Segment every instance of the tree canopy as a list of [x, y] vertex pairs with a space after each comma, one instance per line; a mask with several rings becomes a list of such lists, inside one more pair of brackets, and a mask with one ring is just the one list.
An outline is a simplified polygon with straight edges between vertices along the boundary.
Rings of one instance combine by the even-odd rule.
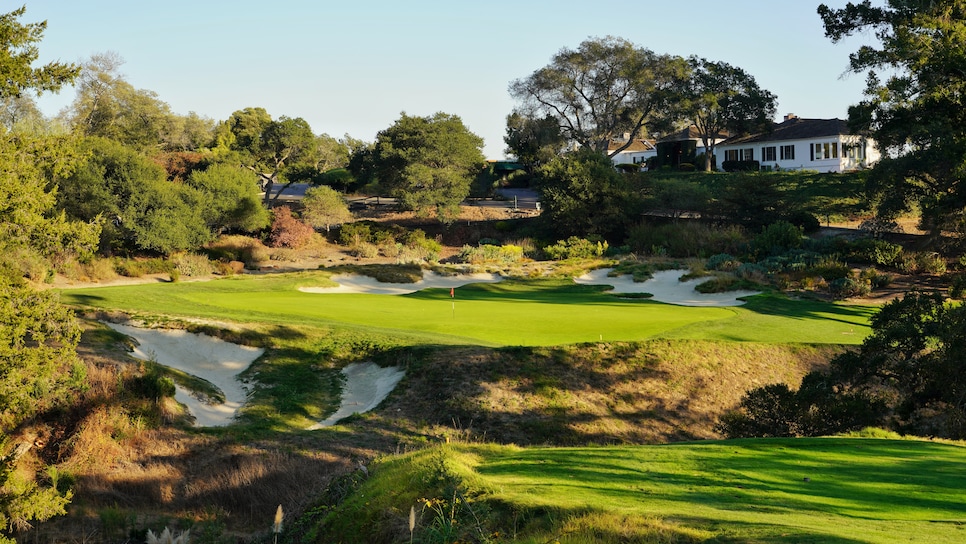
[[38, 42], [42, 39], [48, 22], [22, 23], [18, 20], [27, 12], [25, 6], [11, 12], [0, 15], [0, 75], [0, 97], [18, 97], [27, 91], [32, 91], [37, 95], [47, 91], [56, 92], [64, 85], [72, 82], [77, 76], [80, 69], [76, 65], [57, 62], [51, 62], [40, 67], [32, 66], [39, 56]]
[[745, 134], [766, 128], [776, 113], [776, 97], [768, 91], [760, 88], [754, 78], [743, 70], [723, 62], [716, 62], [693, 56], [688, 60], [691, 69], [689, 81], [684, 96], [685, 114], [697, 128], [706, 149], [704, 171], [711, 171], [714, 148], [717, 139], [728, 134]]
[[835, 10], [823, 4], [818, 9], [828, 38], [835, 42], [855, 34], [873, 34], [879, 45], [865, 45], [850, 55], [850, 72], [867, 73], [866, 98], [849, 109], [849, 119], [853, 129], [872, 136], [887, 155], [874, 169], [870, 177], [870, 187], [877, 194], [880, 217], [889, 219], [917, 204], [921, 210], [923, 227], [937, 234], [945, 230], [966, 231], [966, 196], [959, 181], [966, 171], [966, 67], [966, 0], [925, 1], [921, 0], [889, 0], [879, 7], [866, 0]]
[[856, 351], [849, 351], [833, 359], [827, 370], [818, 370], [807, 374], [796, 392], [781, 383], [750, 391], [743, 400], [740, 409], [722, 418], [722, 430], [730, 436], [820, 436], [875, 426], [916, 435], [963, 439], [966, 435], [966, 370], [962, 356], [966, 341], [966, 306], [947, 304], [940, 295], [912, 292], [887, 304], [871, 319], [873, 332]]
[[[246, 108], [233, 113], [229, 119], [221, 125], [217, 136], [229, 149], [238, 153], [242, 164], [258, 175], [262, 189], [265, 193], [265, 204], [271, 204], [274, 184], [285, 179], [287, 171], [297, 171], [301, 165], [315, 167], [322, 147], [306, 121], [301, 118], [292, 118], [283, 116], [274, 121], [264, 108]], [[283, 191], [278, 191], [277, 197]]]
[[629, 135], [627, 146], [633, 140], [669, 128], [678, 115], [672, 104], [674, 97], [679, 96], [688, 74], [688, 63], [681, 57], [657, 54], [621, 38], [607, 37], [583, 41], [575, 50], [564, 48], [553, 57], [550, 63], [527, 77], [513, 81], [509, 88], [510, 95], [523, 103], [519, 111], [534, 119], [549, 115], [556, 119], [566, 137], [580, 146], [605, 155], [619, 153], [623, 148], [607, 151], [612, 140], [625, 134]]
[[561, 237], [595, 235], [606, 238], [623, 237], [623, 229], [641, 213], [641, 200], [628, 190], [625, 176], [617, 172], [608, 158], [588, 149], [582, 149], [554, 160], [541, 168], [537, 186], [542, 193], [543, 215], [556, 235]]
[[[83, 379], [82, 367], [76, 353], [79, 329], [72, 312], [58, 303], [56, 293], [36, 291], [22, 280], [28, 274], [31, 261], [48, 260], [41, 268], [68, 252], [90, 254], [98, 233], [98, 225], [72, 222], [54, 210], [55, 196], [48, 188], [52, 176], [66, 174], [73, 165], [74, 147], [67, 137], [39, 136], [2, 131], [0, 135], [0, 541], [11, 541], [5, 534], [29, 525], [32, 520], [44, 520], [64, 512], [70, 497], [60, 495], [55, 488], [42, 488], [15, 469], [15, 459], [5, 435], [25, 419], [59, 404]], [[41, 92], [56, 90], [76, 78], [77, 68], [55, 62], [37, 69], [32, 66], [39, 54], [35, 45], [41, 38], [47, 23], [19, 23], [25, 7], [0, 16], [0, 98], [4, 103], [29, 91]]]
[[538, 167], [551, 161], [562, 153], [566, 144], [566, 140], [561, 132], [559, 124], [556, 118], [548, 114], [541, 118], [534, 118], [528, 117], [518, 112], [513, 112], [507, 116], [507, 126], [504, 140], [507, 145], [506, 151], [517, 158], [528, 174], [533, 175]]
[[425, 216], [435, 212], [440, 221], [449, 222], [458, 215], [459, 205], [469, 194], [472, 181], [482, 170], [485, 160], [482, 152], [483, 140], [469, 130], [458, 116], [440, 112], [428, 117], [409, 116], [404, 113], [393, 125], [379, 133], [371, 149], [363, 149], [364, 159], [349, 164], [358, 169], [357, 175], [380, 185], [405, 208]]

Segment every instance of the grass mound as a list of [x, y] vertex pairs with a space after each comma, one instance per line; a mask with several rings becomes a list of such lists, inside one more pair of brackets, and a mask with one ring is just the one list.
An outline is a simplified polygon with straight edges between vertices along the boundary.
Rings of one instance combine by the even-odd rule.
[[891, 543], [899, 541], [962, 542], [966, 535], [966, 475], [959, 469], [966, 460], [966, 446], [926, 441], [844, 438], [747, 440], [632, 447], [538, 448], [486, 445], [444, 445], [377, 461], [329, 493], [330, 502], [303, 521], [301, 530], [310, 532], [317, 541], [376, 543], [409, 541], [409, 510], [414, 512], [414, 537], [423, 542], [615, 543], [620, 542], [849, 542]]

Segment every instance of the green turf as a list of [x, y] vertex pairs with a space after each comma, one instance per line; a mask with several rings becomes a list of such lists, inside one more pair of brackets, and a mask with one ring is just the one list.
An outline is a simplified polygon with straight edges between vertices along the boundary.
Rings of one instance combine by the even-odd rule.
[[[335, 525], [351, 525], [353, 521], [377, 518], [388, 509], [408, 512], [406, 501], [443, 489], [431, 483], [444, 477], [428, 471], [445, 472], [465, 497], [476, 497], [475, 516], [499, 504], [504, 517], [496, 524], [506, 524], [508, 519], [523, 519], [537, 511], [551, 521], [528, 535], [518, 535], [517, 542], [625, 542], [598, 523], [595, 531], [601, 540], [568, 539], [563, 525], [570, 518], [604, 513], [632, 524], [670, 523], [670, 532], [706, 538], [659, 540], [664, 541], [867, 543], [923, 542], [966, 542], [966, 472], [961, 470], [966, 460], [966, 446], [914, 440], [853, 438], [817, 438], [720, 441], [654, 446], [570, 448], [522, 448], [488, 445], [451, 445], [387, 460], [373, 469], [374, 478], [356, 492], [366, 501], [351, 499], [328, 520]], [[434, 464], [417, 461], [435, 455], [442, 458]], [[508, 533], [508, 527], [494, 527], [492, 517], [487, 528]]]
[[297, 291], [298, 286], [324, 285], [327, 281], [324, 273], [300, 273], [265, 276], [249, 276], [194, 283], [164, 283], [63, 291], [63, 300], [69, 304], [142, 313], [285, 325], [337, 325], [418, 338], [420, 342], [439, 344], [510, 345], [555, 345], [599, 341], [631, 341], [662, 337], [719, 339], [736, 341], [858, 344], [867, 334], [871, 308], [790, 299], [771, 295], [755, 296], [747, 306], [723, 308], [685, 307], [638, 299], [630, 300], [605, 294], [602, 287], [577, 285], [565, 280], [515, 280], [494, 284], [473, 284], [456, 289], [456, 298], [450, 298], [448, 289], [429, 289], [403, 296], [357, 294], [316, 294]]

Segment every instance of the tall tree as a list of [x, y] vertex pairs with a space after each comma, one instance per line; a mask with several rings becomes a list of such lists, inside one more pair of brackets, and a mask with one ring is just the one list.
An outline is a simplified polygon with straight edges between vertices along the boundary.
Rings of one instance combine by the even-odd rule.
[[302, 219], [314, 227], [324, 227], [328, 233], [331, 226], [346, 223], [353, 217], [342, 194], [328, 186], [319, 186], [308, 189], [302, 202], [303, 206]]
[[94, 54], [85, 64], [77, 86], [77, 94], [68, 114], [70, 124], [83, 135], [108, 138], [147, 153], [169, 149], [179, 149], [183, 143], [183, 123], [153, 91], [137, 89], [125, 80], [119, 70], [124, 61], [114, 52]]
[[[221, 138], [227, 138], [230, 149], [239, 152], [244, 166], [257, 174], [263, 191], [266, 205], [271, 205], [274, 185], [280, 181], [286, 181], [286, 169], [293, 169], [297, 173], [299, 165], [311, 164], [318, 143], [308, 123], [303, 118], [291, 118], [283, 116], [274, 121], [264, 108], [247, 108], [233, 113], [223, 126], [229, 132]], [[274, 195], [276, 200], [288, 185]]]
[[[23, 420], [59, 403], [82, 378], [76, 349], [80, 331], [72, 313], [58, 303], [56, 294], [48, 292], [37, 292], [22, 280], [23, 257], [28, 251], [48, 258], [70, 249], [90, 253], [90, 244], [97, 236], [97, 226], [73, 223], [54, 211], [55, 197], [48, 189], [53, 175], [66, 173], [71, 165], [70, 141], [59, 137], [35, 138], [3, 131], [0, 135], [0, 448], [8, 450], [5, 433]], [[77, 77], [77, 67], [52, 62], [40, 68], [32, 67], [39, 54], [35, 44], [41, 40], [46, 23], [20, 23], [25, 7], [0, 16], [0, 101], [6, 102], [27, 92], [55, 91]], [[38, 487], [33, 479], [23, 479], [14, 468], [15, 457], [4, 453], [0, 460], [0, 541], [9, 542], [8, 533], [35, 520], [42, 521], [63, 512], [69, 497], [59, 495], [55, 489]]]
[[405, 208], [426, 216], [434, 212], [441, 221], [449, 222], [458, 215], [459, 205], [469, 194], [471, 183], [486, 162], [482, 152], [483, 139], [471, 132], [458, 116], [440, 112], [428, 117], [409, 116], [404, 113], [392, 126], [380, 132], [363, 168], [370, 182], [375, 181], [385, 188]]
[[32, 66], [39, 56], [38, 43], [42, 38], [47, 26], [47, 21], [32, 23], [22, 23], [18, 20], [27, 12], [25, 6], [0, 16], [0, 75], [0, 98], [20, 97], [25, 91], [32, 91], [37, 95], [47, 91], [58, 92], [64, 84], [70, 84], [78, 75], [80, 69], [77, 65], [51, 62], [40, 67]]
[[525, 78], [513, 81], [509, 88], [510, 95], [524, 103], [520, 111], [533, 118], [548, 114], [557, 120], [565, 136], [574, 143], [607, 156], [609, 143], [617, 137], [628, 134], [628, 144], [610, 151], [610, 156], [620, 152], [633, 140], [657, 131], [666, 130], [677, 117], [671, 102], [677, 99], [687, 78], [688, 66], [684, 58], [657, 54], [621, 38], [607, 37], [602, 39], [587, 39], [575, 50], [564, 48], [552, 58], [551, 63]]
[[725, 133], [744, 134], [766, 129], [776, 113], [776, 97], [768, 91], [760, 88], [753, 76], [741, 69], [722, 62], [715, 62], [693, 56], [688, 59], [691, 70], [691, 74], [683, 102], [686, 115], [697, 128], [705, 148], [705, 171], [712, 171], [714, 148], [718, 138]]
[[613, 239], [623, 239], [625, 226], [639, 218], [641, 210], [640, 202], [627, 187], [627, 178], [616, 171], [608, 157], [588, 149], [582, 149], [554, 160], [542, 167], [539, 173], [537, 187], [541, 191], [544, 210], [543, 214], [556, 235], [561, 237], [595, 235]]
[[877, 38], [878, 46], [865, 45], [850, 55], [849, 70], [856, 73], [868, 72], [865, 99], [849, 109], [849, 120], [853, 129], [873, 137], [886, 156], [871, 172], [868, 184], [877, 196], [879, 216], [888, 220], [916, 203], [921, 211], [921, 226], [936, 235], [948, 230], [966, 232], [966, 194], [960, 182], [966, 172], [966, 18], [966, 0], [887, 0], [883, 5], [873, 6], [870, 0], [848, 4], [845, 8], [833, 9], [823, 4], [818, 8], [828, 38], [835, 42], [855, 34], [871, 34]]
[[565, 148], [566, 142], [556, 118], [548, 114], [541, 118], [532, 118], [515, 111], [508, 115], [506, 133], [504, 140], [507, 145], [506, 151], [519, 161], [528, 174], [533, 175], [538, 167], [549, 162], [560, 155]]

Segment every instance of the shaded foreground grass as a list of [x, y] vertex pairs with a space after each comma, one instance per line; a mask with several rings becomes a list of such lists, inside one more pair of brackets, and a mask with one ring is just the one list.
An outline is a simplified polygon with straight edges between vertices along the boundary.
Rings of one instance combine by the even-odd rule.
[[318, 522], [318, 541], [361, 542], [373, 543], [399, 541], [409, 536], [404, 520], [413, 504], [419, 513], [417, 535], [426, 538], [442, 532], [458, 537], [483, 536], [497, 542], [600, 542], [819, 542], [826, 543], [961, 542], [966, 540], [966, 473], [959, 469], [966, 460], [966, 446], [916, 440], [848, 438], [719, 441], [655, 446], [578, 448], [523, 448], [489, 445], [446, 445], [384, 460], [370, 467], [370, 478]]
[[511, 280], [496, 284], [473, 284], [456, 289], [456, 299], [450, 298], [448, 289], [428, 289], [406, 296], [354, 294], [314, 294], [297, 291], [299, 287], [324, 285], [329, 282], [325, 272], [238, 277], [199, 283], [153, 284], [63, 291], [63, 301], [73, 305], [129, 312], [290, 326], [337, 326], [410, 337], [414, 343], [489, 345], [555, 345], [602, 341], [631, 341], [659, 337], [716, 339], [734, 341], [800, 343], [857, 344], [867, 335], [871, 308], [848, 306], [768, 295], [753, 298], [746, 307], [716, 308], [684, 307], [637, 299], [623, 299], [603, 293], [603, 287], [576, 285], [567, 280]]

